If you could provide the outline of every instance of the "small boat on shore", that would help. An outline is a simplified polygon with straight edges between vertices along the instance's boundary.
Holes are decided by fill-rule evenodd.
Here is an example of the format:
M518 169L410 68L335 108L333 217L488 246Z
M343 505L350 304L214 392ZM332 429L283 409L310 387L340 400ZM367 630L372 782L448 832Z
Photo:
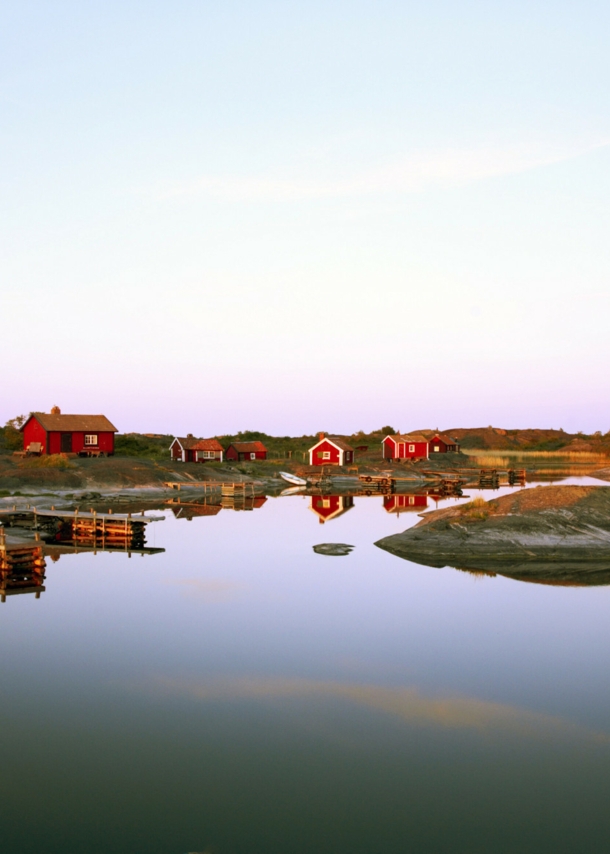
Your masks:
M285 472L279 472L280 477L290 484L294 486L307 486L307 481L291 473Z

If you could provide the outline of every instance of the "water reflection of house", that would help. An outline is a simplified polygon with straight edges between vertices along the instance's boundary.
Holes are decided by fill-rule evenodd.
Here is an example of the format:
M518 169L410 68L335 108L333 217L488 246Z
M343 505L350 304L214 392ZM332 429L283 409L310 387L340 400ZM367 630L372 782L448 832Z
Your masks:
M178 499L172 499L170 503L170 508L175 517L189 521L195 518L211 516L215 516L221 511L222 507L220 504L200 504L188 502L183 503Z
M247 496L243 494L234 494L232 495L223 495L221 502L221 506L226 509L238 510L245 510L250 511L261 508L268 499L264 496Z
M351 509L354 505L353 497L348 495L313 495L311 498L310 510L314 512L318 518L319 522L322 524L341 515Z
M404 512L415 511L420 511L427 508L428 504L428 498L427 494L392 494L384 497L383 504L384 508L387 512L399 514Z

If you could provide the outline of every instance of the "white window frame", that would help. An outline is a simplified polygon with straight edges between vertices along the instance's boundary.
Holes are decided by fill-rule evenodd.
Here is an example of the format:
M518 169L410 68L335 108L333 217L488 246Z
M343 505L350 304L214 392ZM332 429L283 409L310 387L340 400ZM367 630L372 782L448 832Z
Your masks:
M84 445L87 447L98 446L98 434L84 434Z
M329 451L322 451L321 454L321 458L324 460L330 460L331 458L331 452Z
M434 452L440 452L440 447L439 445L435 445L433 448Z
M250 455L250 460L256 460L256 454L255 452L251 452Z
M415 446L414 444L410 444L409 447L409 453L415 453Z

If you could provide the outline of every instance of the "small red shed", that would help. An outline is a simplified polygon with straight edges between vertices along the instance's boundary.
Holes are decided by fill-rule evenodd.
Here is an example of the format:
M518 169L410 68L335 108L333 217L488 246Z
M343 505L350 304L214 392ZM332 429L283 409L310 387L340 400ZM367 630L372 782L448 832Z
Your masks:
M429 439L430 453L438 453L459 452L459 444L455 439L445 434L436 433Z
M385 496L383 502L384 509L388 512L399 514L404 512L415 511L420 511L428 507L428 498L427 494L395 494Z
M322 524L343 514L349 510L354 506L354 500L352 496L344 495L315 495L311 497L310 510L316 514L321 525Z
M342 439L336 436L327 436L323 433L319 433L319 440L309 451L310 465L336 465L341 466L353 463L354 457L354 449L350 446Z
M267 450L261 441L252 441L250 442L236 442L231 444L227 449L225 455L227 461L243 461L266 460L267 456Z
M397 434L392 436L387 436L382 440L383 458L390 460L409 460L428 459L429 455L429 443L426 437L420 434Z
M50 414L33 411L21 428L23 435L23 449L27 452L35 448L37 453L46 454L73 453L89 456L114 455L114 434L118 431L104 415L76 415L62 414L59 407L53 407Z
M202 463L212 461L223 462L223 446L215 439L197 439L191 433L185 437L175 437L169 449L172 461L191 462Z

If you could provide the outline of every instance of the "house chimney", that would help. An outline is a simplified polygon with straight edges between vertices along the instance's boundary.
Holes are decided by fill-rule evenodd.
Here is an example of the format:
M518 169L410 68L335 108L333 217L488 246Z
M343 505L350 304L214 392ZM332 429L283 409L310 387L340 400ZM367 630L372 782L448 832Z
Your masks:
M324 432L320 432L319 435L319 440L323 440L325 438L325 434Z
M193 438L193 434L191 433L187 433L187 437L185 438Z
M53 406L51 409L50 414L55 415L60 415L61 413L61 411L59 407L57 406Z

